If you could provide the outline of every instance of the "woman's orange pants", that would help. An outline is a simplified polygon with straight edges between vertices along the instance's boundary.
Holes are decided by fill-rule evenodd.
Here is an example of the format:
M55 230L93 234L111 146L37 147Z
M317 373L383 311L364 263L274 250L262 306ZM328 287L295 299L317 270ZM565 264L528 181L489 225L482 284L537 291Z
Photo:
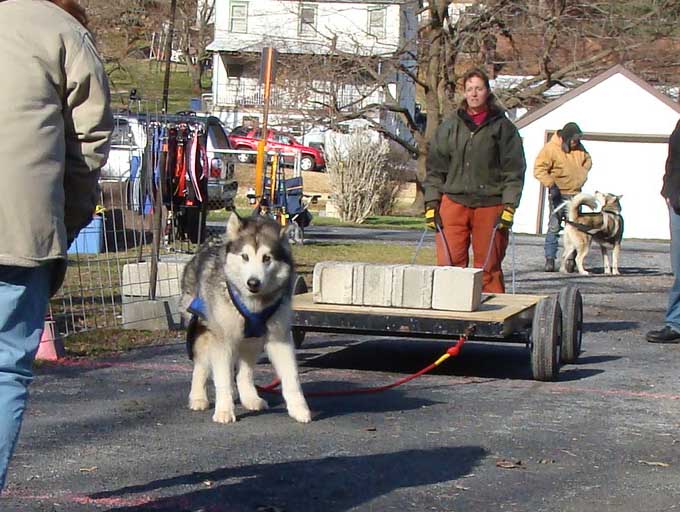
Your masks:
M439 210L446 246L439 231L436 237L436 247L437 265L449 265L461 267L467 267L469 263L469 249L472 244L473 258L473 267L484 269L483 280L483 293L504 293L505 289L503 273L501 267L508 244L508 231L504 229L497 229L492 242L491 238L504 206L503 204L485 207L467 207L453 201L443 195ZM448 246L448 254L445 247Z

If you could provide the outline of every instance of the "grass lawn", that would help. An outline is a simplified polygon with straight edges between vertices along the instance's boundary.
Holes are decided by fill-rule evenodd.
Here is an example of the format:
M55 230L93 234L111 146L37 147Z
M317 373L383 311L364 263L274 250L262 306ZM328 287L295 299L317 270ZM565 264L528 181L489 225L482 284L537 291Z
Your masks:
M363 261L375 263L412 263L415 248L411 246L378 243L346 244L323 243L292 247L298 274L302 275L311 289L314 265L321 261ZM180 342L184 337L184 333L175 331L157 331L129 330L108 327L94 329L72 334L64 338L67 357L91 357L108 355L125 352L139 347ZM416 264L434 264L435 256L433 247L423 247L419 252ZM67 279L77 279L78 273L71 267ZM98 315L98 309L93 308L89 314ZM98 325L97 321L91 320L89 325Z
M322 216L313 210L310 210L313 215L312 225L317 226L332 226L355 227L382 229L404 229L423 230L425 227L424 218L419 216L415 217L409 216L378 216L368 217L363 224L357 224L345 222L333 217ZM228 210L214 210L209 213L208 221L223 221L227 219L229 214ZM237 208L237 213L242 216L248 216L252 213L252 208L247 208Z
M112 104L114 109L127 108L130 90L135 88L142 99L141 110L153 113L162 111L162 96L164 76L164 63L148 60L128 59L122 62L122 69L108 69L112 92ZM168 109L170 113L190 109L189 99L193 97L201 97L192 91L190 78L183 64L171 64ZM206 76L203 84L209 84L210 77ZM135 111L137 105L131 105L131 109Z

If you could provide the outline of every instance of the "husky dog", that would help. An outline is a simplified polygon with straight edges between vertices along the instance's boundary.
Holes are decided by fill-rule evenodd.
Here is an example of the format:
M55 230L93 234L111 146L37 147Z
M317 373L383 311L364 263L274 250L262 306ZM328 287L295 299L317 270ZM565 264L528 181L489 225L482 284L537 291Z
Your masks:
M620 196L608 193L596 192L595 195L581 193L572 198L567 205L567 219L564 232L564 246L560 271L564 273L567 269L568 260L575 252L575 263L579 273L584 276L590 274L583 266L583 262L589 250L592 239L599 243L602 252L604 269L605 274L619 275L618 262L624 226L624 222L621 213ZM600 211L583 213L579 210L584 204L594 210L599 202L601 206ZM612 263L610 267L609 254L612 249Z
M188 407L193 410L206 410L209 406L206 388L208 378L212 375L216 396L213 420L220 423L236 422L233 391L234 369L238 365L236 381L241 404L248 410L259 411L267 408L267 402L259 397L254 383L253 374L257 358L264 348L281 381L283 395L289 415L300 423L311 422L311 414L300 387L290 324L292 313L291 307L294 266L286 232L273 220L260 216L241 219L233 212L228 220L225 239L205 243L186 266L181 281L182 291L181 306L188 324L187 347L194 364Z

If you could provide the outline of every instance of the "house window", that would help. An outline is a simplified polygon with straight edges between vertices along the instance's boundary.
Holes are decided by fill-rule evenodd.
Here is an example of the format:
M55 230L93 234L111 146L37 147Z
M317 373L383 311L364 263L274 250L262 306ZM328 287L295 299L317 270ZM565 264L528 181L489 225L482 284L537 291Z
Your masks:
M238 1L240 2L231 2L230 7L230 15L229 28L230 32L239 33L247 33L247 27L248 2Z
M386 9L383 7L374 7L368 9L368 32L369 34L378 38L384 38L386 34Z
M317 29L316 25L317 21L317 5L303 4L300 8L300 14L299 35L303 36L314 37L317 33Z

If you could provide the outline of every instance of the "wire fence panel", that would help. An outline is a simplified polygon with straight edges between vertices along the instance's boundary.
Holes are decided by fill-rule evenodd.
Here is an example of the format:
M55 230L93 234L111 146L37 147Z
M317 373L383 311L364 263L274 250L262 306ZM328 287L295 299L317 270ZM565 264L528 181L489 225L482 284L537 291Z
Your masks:
M234 162L237 155L218 150L225 149L226 133L209 132L222 127L192 118L187 119L205 128L203 148L208 150L201 170L205 195L199 204L185 205L173 199L160 202L158 195L163 195L163 173L153 173L150 152L150 126L174 126L186 120L174 118L170 121L159 117L152 121L142 120L137 115L116 115L116 132L109 162L102 172L100 205L90 224L81 231L68 250L68 270L64 284L50 304L49 319L54 320L57 333L62 336L102 328L156 328L160 325L171 327L179 325L178 303L181 275L185 264L200 243L209 237L223 233L224 227L210 228L207 223L208 212L219 209L232 209L238 185L234 178ZM154 250L154 231L159 236ZM161 137L155 141L165 144Z

